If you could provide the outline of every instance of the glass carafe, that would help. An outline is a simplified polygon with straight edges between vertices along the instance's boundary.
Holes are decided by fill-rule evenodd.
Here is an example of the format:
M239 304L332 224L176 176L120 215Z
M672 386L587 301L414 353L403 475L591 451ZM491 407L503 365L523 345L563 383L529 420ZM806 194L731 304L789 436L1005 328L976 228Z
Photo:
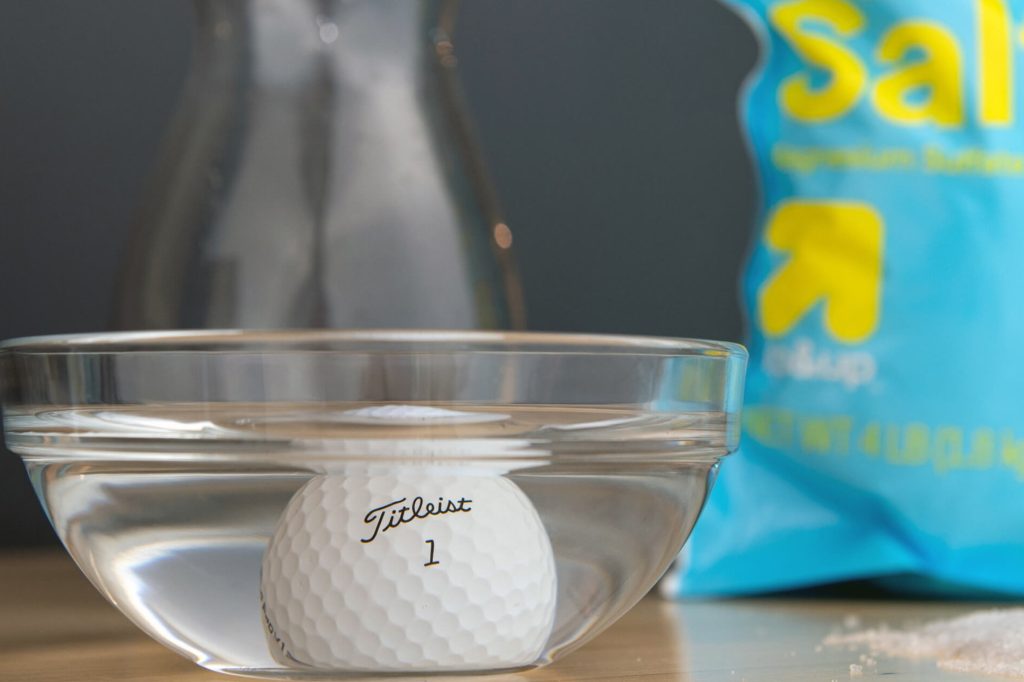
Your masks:
M172 122L127 251L115 323L120 328L424 327L428 328L521 327L521 295L511 253L511 232L500 214L460 102L451 34L458 0L195 0L197 27L194 61L180 108Z

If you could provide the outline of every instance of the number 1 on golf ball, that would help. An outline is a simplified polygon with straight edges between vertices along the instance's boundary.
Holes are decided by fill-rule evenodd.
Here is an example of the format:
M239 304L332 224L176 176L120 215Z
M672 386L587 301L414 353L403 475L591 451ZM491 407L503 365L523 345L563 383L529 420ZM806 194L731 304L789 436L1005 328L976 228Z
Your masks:
M446 475L421 469L377 475L325 475L312 478L292 498L281 517L262 561L261 597L268 642L279 661L322 669L399 672L514 668L530 664L540 656L553 627L556 593L555 567L549 538L531 502L513 482L499 476Z

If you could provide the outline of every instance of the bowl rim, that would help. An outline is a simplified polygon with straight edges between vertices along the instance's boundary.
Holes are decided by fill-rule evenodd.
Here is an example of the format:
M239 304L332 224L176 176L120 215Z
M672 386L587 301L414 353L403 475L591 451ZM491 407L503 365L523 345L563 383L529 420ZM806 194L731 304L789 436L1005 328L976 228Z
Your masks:
M215 329L204 330L130 331L63 334L17 337L0 342L0 352L18 354L82 354L144 352L284 351L368 352L367 344L380 344L379 351L409 350L408 346L415 345L417 351L445 353L475 352L619 354L654 354L674 356L710 356L747 358L747 350L740 343L659 336L549 332L410 329L292 329L270 330Z

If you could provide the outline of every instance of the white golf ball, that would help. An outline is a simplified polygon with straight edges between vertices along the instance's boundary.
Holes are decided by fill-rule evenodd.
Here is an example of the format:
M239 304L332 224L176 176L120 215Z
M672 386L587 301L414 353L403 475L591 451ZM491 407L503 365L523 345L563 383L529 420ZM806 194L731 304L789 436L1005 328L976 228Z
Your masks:
M373 671L461 671L510 668L531 664L541 655L553 625L556 596L555 566L549 538L530 500L511 480L497 476L451 475L426 467L375 474L327 475L311 479L289 502L263 557L261 595L268 641L279 661L322 669Z

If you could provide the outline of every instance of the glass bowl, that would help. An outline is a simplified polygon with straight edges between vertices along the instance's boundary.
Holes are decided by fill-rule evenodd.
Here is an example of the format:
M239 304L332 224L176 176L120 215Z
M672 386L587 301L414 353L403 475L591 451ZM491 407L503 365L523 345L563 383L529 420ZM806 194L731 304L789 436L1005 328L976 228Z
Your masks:
M208 669L253 676L303 678L523 670L548 664L597 635L640 599L666 570L697 520L721 457L736 449L746 352L737 345L689 340L609 336L413 331L215 331L101 334L19 339L0 345L7 444L21 456L54 528L80 568L106 597L150 636Z

